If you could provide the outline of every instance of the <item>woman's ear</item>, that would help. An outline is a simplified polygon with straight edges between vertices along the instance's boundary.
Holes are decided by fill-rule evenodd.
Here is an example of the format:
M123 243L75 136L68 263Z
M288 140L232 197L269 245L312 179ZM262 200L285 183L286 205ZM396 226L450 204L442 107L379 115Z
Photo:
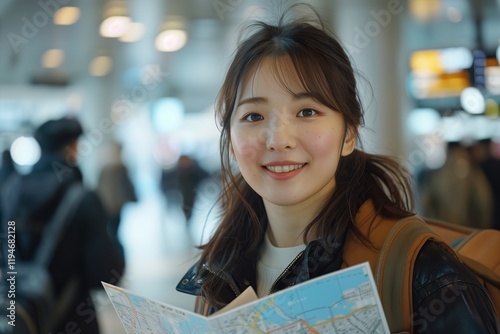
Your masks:
M358 127L354 128L349 127L346 132L342 149L341 154L341 156L346 156L352 153L355 148L357 140L357 128Z

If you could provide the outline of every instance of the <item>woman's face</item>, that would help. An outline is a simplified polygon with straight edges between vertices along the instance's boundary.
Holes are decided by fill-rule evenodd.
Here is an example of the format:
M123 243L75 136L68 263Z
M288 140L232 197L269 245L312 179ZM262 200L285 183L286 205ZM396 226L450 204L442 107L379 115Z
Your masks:
M266 202L281 206L292 206L310 203L316 206L324 201L332 192L335 186L334 174L337 168L340 156L350 154L355 147L356 135L350 130L344 138L344 122L341 114L314 100L301 85L291 62L287 57L279 58L282 75L290 89L286 89L275 76L276 70L275 63L266 58L254 72L250 71L242 82L240 97L231 120L231 150L245 180Z

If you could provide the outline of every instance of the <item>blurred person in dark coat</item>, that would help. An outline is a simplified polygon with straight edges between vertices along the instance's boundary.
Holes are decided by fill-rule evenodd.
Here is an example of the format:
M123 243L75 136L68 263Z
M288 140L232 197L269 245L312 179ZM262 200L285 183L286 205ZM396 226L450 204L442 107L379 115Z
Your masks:
M113 142L102 150L100 160L102 164L98 180L97 191L101 199L108 214L109 220L109 228L111 235L116 236L118 232L119 225L121 221L121 213L123 206L127 203L137 201L137 196L133 185L130 179L128 169L123 162L121 156L122 148L120 144Z
M476 228L491 228L492 224L493 201L492 194L488 181L480 167L466 148L457 142L448 142L447 160L441 168L427 173L426 180L421 188L421 194L423 213L426 216L465 226Z
M193 208L199 191L199 187L203 181L207 179L210 175L203 169L195 159L187 155L181 155L175 167L162 171L161 184L161 188L166 195L169 204L180 205L182 206L182 210L186 219L186 223L189 223L193 212Z
M11 155L10 150L7 149L2 152L0 170L0 203L1 203L2 190L4 186L7 182L10 177L14 175L17 175L18 173L15 167L14 162ZM0 204L0 218L2 217L2 209Z
M82 127L76 119L65 118L46 122L37 129L34 136L41 148L41 157L29 174L11 178L3 191L3 221L16 220L16 258L27 260L34 258L45 225L49 222L66 192L72 184L82 183L82 174L76 165L77 151L77 139L82 133ZM99 333L97 318L90 292L91 288L102 288L101 281L116 283L123 273L125 265L124 258L119 247L107 231L107 216L100 199L94 192L86 190L81 202L77 206L76 217L69 225L64 236L61 240L49 269L54 285L56 295L60 294L70 279L78 278L78 288L61 322L53 329L54 333L67 332L67 328L72 328L73 333Z
M7 149L2 152L0 170L0 187L4 186L3 185L11 175L17 174L17 171L14 165L14 162L11 155L10 150Z

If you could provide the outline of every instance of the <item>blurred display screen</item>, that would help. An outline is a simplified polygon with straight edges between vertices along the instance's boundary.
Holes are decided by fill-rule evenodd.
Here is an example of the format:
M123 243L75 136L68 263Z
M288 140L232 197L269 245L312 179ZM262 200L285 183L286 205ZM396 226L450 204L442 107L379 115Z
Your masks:
M421 50L413 52L410 57L409 90L411 96L417 99L430 99L437 98L456 97L460 96L463 90L470 87L484 88L486 93L496 96L500 96L500 68L498 59L491 57L488 58L483 51L479 50L472 51L463 47L452 48L428 50Z
M454 96L459 96L464 88L471 86L470 69L474 62L474 57L470 50L461 47L436 50L422 50L413 52L410 58L410 91L413 97L418 98L434 98Z
M498 60L494 58L490 58L486 60L485 77L485 86L489 93L496 95L500 95L500 68Z

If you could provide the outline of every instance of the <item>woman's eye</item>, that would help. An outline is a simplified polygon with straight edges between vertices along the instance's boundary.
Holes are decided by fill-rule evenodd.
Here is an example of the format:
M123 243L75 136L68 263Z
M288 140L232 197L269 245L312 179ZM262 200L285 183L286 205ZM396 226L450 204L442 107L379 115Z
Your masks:
M300 111L297 116L302 117L310 117L316 115L317 113L318 112L313 109L307 108Z
M250 113L252 114L245 115L243 119L250 122L254 122L259 121L263 119L263 116L259 114L255 113Z

